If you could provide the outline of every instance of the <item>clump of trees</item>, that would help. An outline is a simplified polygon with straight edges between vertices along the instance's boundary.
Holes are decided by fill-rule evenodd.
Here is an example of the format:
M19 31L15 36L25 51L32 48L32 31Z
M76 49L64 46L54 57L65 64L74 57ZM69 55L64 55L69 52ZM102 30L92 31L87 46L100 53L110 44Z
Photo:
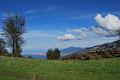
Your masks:
M22 47L22 46L25 42L23 38L23 34L25 33L25 21L24 17L23 17L19 15L10 15L4 20L2 30L3 28L3 36L4 36L8 47L12 49L12 53L11 51L12 55L12 56L17 57L21 57Z
M54 60L60 59L60 50L57 48L53 49L55 50L50 49L48 50L46 54L47 54L47 59Z

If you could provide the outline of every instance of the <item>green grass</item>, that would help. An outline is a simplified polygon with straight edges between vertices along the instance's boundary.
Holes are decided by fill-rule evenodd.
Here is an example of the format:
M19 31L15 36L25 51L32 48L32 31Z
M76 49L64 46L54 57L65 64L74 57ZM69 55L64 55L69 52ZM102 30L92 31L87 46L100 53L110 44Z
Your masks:
M46 60L26 59L23 59L19 58L13 59L5 57L0 57L0 80L120 80L120 58L103 59L99 60L83 61L62 61L58 60L54 61Z

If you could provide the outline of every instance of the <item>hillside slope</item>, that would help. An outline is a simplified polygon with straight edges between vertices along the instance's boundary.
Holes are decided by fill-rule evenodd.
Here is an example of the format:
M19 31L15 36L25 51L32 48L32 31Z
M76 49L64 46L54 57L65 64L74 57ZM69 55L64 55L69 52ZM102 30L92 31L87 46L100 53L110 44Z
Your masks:
M74 59L85 60L94 59L105 58L120 57L120 40L117 40L117 41L109 43L107 43L100 45L95 46L87 48L84 49L78 52L64 56L62 59L68 60L69 59Z
M74 61L70 60L66 61L54 60L46 60L28 59L14 58L0 57L0 80L119 80L120 78L120 58L116 58L106 59L99 60L83 61Z

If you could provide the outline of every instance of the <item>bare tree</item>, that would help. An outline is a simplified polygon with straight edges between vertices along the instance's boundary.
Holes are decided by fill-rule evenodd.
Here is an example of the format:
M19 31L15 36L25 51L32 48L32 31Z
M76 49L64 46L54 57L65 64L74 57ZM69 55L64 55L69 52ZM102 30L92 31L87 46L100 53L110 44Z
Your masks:
M25 20L22 16L16 15L9 15L5 20L3 23L4 26L2 28L4 31L3 35L6 37L6 40L9 47L11 47L13 56L16 57L20 57L21 55L22 50L22 46L24 43L25 42L23 38L23 34L25 33Z

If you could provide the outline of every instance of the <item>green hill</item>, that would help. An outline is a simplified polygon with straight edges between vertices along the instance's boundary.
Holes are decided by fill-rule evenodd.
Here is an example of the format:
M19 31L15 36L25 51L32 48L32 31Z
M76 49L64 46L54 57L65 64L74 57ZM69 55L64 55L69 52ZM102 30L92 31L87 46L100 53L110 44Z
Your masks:
M99 60L81 61L70 61L52 60L44 60L30 59L12 58L4 57L0 57L0 80L119 80L120 78L120 58L103 59Z

